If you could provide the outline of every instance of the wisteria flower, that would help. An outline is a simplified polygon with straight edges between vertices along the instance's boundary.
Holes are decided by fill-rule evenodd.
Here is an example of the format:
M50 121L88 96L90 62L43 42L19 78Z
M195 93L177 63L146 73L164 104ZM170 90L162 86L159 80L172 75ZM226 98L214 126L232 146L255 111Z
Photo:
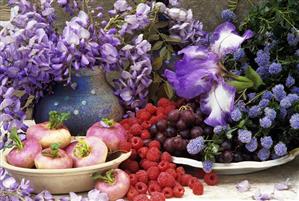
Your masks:
M165 75L179 96L189 99L202 95L201 106L202 111L208 115L208 117L205 121L209 126L225 125L230 113L233 109L233 104L235 93L235 88L226 84L222 76L222 67L220 64L222 58L226 55L234 52L239 49L242 43L253 35L250 30L246 31L244 35L240 36L235 33L236 27L228 22L227 22L217 27L211 38L212 40L209 47L199 46L189 46L178 53L184 55L182 59L176 63L176 70L175 72L168 70L165 71Z
M242 181L236 185L236 187L239 192L245 192L250 190L251 186L248 180L243 180L245 181Z

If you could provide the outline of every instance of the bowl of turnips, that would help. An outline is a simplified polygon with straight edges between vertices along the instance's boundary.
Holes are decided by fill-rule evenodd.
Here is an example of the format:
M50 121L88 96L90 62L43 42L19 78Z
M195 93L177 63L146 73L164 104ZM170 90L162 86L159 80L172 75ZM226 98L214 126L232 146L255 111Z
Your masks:
M117 169L120 163L129 158L131 152L126 152L119 150L119 145L127 140L125 129L119 124L112 120L106 119L96 123L89 129L86 136L81 136L73 137L63 122L70 117L69 113L60 113L52 110L49 114L49 121L33 125L28 128L25 138L21 140L19 135L17 129L12 129L9 139L13 142L11 147L1 152L1 166L5 168L13 177L20 180L23 178L29 179L36 193L46 189L54 194L65 194L71 192L83 192L91 190L95 187L102 192L106 192L109 197L113 200L123 197L127 192L129 184L129 177L124 171ZM115 188L120 190L116 193Z

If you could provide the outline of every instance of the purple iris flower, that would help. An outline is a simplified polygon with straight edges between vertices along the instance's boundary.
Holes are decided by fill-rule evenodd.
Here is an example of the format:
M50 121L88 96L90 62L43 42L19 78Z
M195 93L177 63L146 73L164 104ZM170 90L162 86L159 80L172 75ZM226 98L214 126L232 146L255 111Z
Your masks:
M165 71L165 75L170 83L176 91L177 95L187 99L191 99L200 95L201 97L201 110L209 116L204 122L211 126L225 125L233 109L235 93L235 88L225 83L223 76L223 68L220 62L226 55L234 52L239 49L241 44L247 39L253 36L253 32L249 30L246 31L243 36L239 36L235 31L236 29L234 25L228 22L226 22L217 27L211 38L212 38L210 45L208 47L204 46L190 46L180 51L179 54L184 54L183 59L176 63L176 70L175 72L168 70Z

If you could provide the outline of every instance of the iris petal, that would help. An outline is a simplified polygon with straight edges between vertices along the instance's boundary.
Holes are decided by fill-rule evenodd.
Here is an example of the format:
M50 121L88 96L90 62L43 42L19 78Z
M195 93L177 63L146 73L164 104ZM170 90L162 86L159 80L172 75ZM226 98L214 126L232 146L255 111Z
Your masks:
M207 124L214 127L218 125L225 125L230 113L233 110L235 94L235 88L228 85L223 81L225 80L220 79L217 84L215 82L212 88L206 96L201 99L201 110L208 115L209 115L205 122Z

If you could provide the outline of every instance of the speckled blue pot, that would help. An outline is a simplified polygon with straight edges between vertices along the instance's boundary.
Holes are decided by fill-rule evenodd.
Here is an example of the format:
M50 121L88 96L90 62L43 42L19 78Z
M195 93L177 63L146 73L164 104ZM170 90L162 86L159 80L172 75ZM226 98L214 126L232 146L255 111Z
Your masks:
M48 115L50 111L69 112L71 113L71 118L64 124L69 128L72 135L84 135L89 127L94 123L105 117L111 118L117 120L121 119L123 114L123 110L120 105L116 96L114 96L112 90L105 80L104 73L100 70L82 70L77 74L72 76L72 81L77 84L76 90L69 86L65 86L62 84L55 85L53 89L54 94L43 97L35 106L33 114L34 120L38 123L43 122L48 120Z

